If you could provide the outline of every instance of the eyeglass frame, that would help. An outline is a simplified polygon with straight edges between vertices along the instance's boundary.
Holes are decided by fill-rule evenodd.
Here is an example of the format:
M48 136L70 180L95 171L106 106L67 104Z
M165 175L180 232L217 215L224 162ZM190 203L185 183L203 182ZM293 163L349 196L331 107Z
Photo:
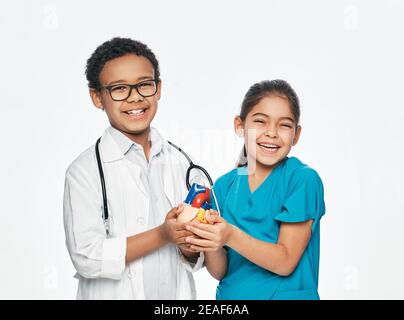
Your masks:
M119 83L105 86L101 86L100 89L106 89L109 93L110 96L113 101L124 101L128 99L131 96L133 88L135 88L137 93L144 98L155 96L158 90L158 83L161 81L158 79L148 79L142 81L135 84ZM117 100L112 97L111 89L116 86L118 86L121 85L129 86L130 90L128 95L125 99L121 99ZM155 82L156 87L155 92L154 94L145 96L139 92L138 87L142 84L146 82L150 82L151 81Z

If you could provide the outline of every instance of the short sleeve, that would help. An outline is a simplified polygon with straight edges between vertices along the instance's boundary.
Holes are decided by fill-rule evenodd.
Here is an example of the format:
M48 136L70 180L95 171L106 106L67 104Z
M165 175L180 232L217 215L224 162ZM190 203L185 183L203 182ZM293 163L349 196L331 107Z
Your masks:
M291 177L287 189L287 196L281 208L281 213L276 216L275 219L281 222L295 223L313 220L312 229L312 233L316 228L318 223L325 211L324 196L324 191L321 179L315 170L308 167L304 167L296 170Z

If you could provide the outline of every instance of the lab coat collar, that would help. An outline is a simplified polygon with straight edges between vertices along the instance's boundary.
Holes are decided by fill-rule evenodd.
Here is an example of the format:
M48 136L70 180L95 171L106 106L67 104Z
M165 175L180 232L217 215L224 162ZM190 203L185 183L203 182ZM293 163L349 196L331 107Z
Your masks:
M102 161L106 163L116 161L125 158L124 153L120 147L116 142L111 134L112 127L110 127L105 130L100 143L100 152ZM155 153L161 150L162 152L167 151L169 147L168 143L155 128L151 128L151 132L152 146L153 148L153 141L156 141L154 152Z
M108 128L104 131L100 144L100 152L101 158L103 163L111 162L125 158L124 157L124 155L110 133L109 128Z
M100 153L103 164L104 163L112 162L125 159L125 156L121 149L112 136L108 127L104 132L104 133L101 139L100 146ZM164 191L171 205L174 206L178 204L180 199L176 195L176 190L179 190L179 188L185 188L185 181L183 186L181 182L179 186L175 186L178 184L178 180L182 181L182 179L179 179L178 174L182 177L183 173L182 172L174 172L168 168L163 171ZM170 146L167 141L156 131L160 135L161 139L161 145L162 153L166 155L171 159L165 164L170 165L174 164L171 158L170 153ZM139 188L146 197L149 197L146 191L140 183ZM135 169L138 167L128 161L128 165L132 165ZM136 174L140 174L140 170L138 170ZM136 179L137 181L140 179Z
M120 131L112 126L107 129L116 143L117 144L124 155L129 151L132 146L133 145L135 149L137 149L142 148L137 144L135 143Z

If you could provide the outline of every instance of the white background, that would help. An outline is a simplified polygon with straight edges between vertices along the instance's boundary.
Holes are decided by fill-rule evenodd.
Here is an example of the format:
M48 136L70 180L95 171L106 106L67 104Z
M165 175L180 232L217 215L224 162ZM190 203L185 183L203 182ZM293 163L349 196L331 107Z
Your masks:
M105 114L91 105L84 73L86 60L98 45L115 36L132 37L149 45L159 58L164 90L153 125L205 165L215 179L232 168L242 142L232 132L232 121L249 86L263 79L283 78L291 83L301 99L303 131L300 142L292 153L317 170L324 181L327 212L322 221L320 278L319 291L322 299L403 299L404 242L403 149L404 1L399 0L375 1L212 1L26 1L0 1L0 100L1 106L0 207L0 299L75 299L76 289L73 267L65 247L62 217L62 200L65 170L70 162L101 135L108 122ZM199 299L214 299L216 283L203 269L195 274Z

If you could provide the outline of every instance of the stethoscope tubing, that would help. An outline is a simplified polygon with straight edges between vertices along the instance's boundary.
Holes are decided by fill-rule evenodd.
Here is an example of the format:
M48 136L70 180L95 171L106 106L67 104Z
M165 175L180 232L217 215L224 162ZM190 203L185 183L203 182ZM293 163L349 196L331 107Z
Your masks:
M107 202L107 198L105 182L103 170L101 163L99 148L99 144L101 140L101 137L97 140L95 150L96 148L96 156L99 172L101 183L102 190L103 204L103 215L104 223L107 235L109 234L109 215Z
M103 213L104 225L106 230L107 236L109 233L109 216L107 200L107 196L105 182L104 174L101 162L99 147L99 144L101 140L101 136L96 142L95 149L96 153L96 157L99 173L101 184L102 189L103 207ZM210 176L206 169L201 166L194 164L190 158L187 153L186 153L179 147L173 143L169 141L167 141L169 144L183 154L189 163L189 166L186 173L186 185L188 190L190 190L191 186L189 182L190 174L191 170L196 169L202 171L208 180L212 193L215 203L215 204L220 216L220 212L215 193L213 187L213 181Z

